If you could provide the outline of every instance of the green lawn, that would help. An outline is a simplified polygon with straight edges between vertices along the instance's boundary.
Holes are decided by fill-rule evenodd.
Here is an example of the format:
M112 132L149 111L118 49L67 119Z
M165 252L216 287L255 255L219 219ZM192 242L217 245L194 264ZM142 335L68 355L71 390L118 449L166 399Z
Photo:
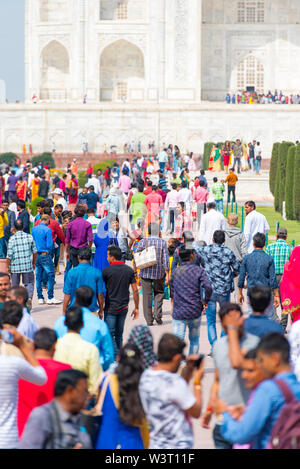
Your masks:
M263 214L267 219L270 226L269 239L269 243L274 242L276 235L276 225L279 221L279 226L287 229L288 233L288 242L291 244L294 239L296 246L300 244L300 223L296 221L285 221L279 213L275 212L274 207L268 207L258 206L257 211ZM242 220L242 207L240 206L238 207L239 223L239 228ZM224 208L224 214L226 217L226 205ZM229 214L231 211L231 206L229 209ZM235 212L235 206L234 209ZM244 214L245 217L245 211Z

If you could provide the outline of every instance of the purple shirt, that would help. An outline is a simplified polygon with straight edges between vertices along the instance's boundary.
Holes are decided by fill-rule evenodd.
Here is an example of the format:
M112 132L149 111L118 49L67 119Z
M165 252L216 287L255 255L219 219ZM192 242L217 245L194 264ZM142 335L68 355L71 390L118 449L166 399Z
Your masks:
M8 179L7 184L8 182L8 191L11 192L16 192L16 182L18 181L18 177L17 177L13 175L11 175Z
M66 234L66 243L71 245L70 246L74 248L79 249L83 247L88 247L89 242L93 242L93 236L92 225L81 217L76 218L76 219L69 223Z

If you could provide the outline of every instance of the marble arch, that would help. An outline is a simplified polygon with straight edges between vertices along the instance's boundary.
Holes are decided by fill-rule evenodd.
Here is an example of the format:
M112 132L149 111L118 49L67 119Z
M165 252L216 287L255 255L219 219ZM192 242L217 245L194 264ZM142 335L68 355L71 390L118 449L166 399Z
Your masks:
M133 101L143 101L145 94L145 78L144 55L140 48L134 44L124 39L120 39L105 47L101 54L100 61L100 101L122 101L122 99Z
M42 51L41 56L41 70L40 93L40 100L48 100L63 101L68 98L68 91L70 84L70 62L68 50L59 42L53 39Z

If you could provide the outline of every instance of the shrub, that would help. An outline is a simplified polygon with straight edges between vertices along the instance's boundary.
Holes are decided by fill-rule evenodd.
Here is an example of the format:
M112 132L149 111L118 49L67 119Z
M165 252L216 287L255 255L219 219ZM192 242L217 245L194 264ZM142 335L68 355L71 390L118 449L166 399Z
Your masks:
M204 170L208 170L209 165L209 161L212 148L213 148L214 144L213 142L206 142L204 146L203 161L203 168Z
M77 177L79 187L82 188L84 188L88 178L87 177L86 171L80 171L78 174L78 179Z
M271 159L270 164L269 180L269 184L270 190L273 196L275 195L276 177L278 163L279 153L279 149L280 143L276 141L273 146Z
M294 173L295 157L296 147L292 145L289 149L288 153L286 170L285 191L286 213L287 219L292 220L295 218L294 215Z
M300 144L298 144L296 148L295 154L294 169L294 213L295 219L299 221L300 223L300 183L299 185L300 177Z
M282 214L283 202L285 198L285 185L286 171L287 159L288 151L290 146L295 145L290 142L282 142L279 147L279 155L277 169L276 177L275 198L275 210Z
M94 166L93 165L93 169L95 173L100 169L103 171L105 171L107 168L107 166L112 167L115 163L117 161L113 160L106 160L104 161L99 163Z
M14 166L18 157L16 154L9 152L8 153L4 153L0 155L0 164L2 164L4 163L11 166Z
M52 153L48 153L46 152L38 156L36 156L31 159L31 162L33 166L37 164L42 163L43 166L46 165L50 168L54 169L55 167L55 162L53 158Z

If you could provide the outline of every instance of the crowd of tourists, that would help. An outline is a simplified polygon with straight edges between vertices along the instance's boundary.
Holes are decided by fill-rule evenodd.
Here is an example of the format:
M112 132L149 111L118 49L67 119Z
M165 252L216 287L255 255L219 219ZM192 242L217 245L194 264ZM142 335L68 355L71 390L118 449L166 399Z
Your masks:
M239 91L235 94L227 93L225 100L227 104L300 104L300 94L286 95L281 91L279 93L276 89L273 93L270 91L267 93L260 93L256 91Z
M270 229L267 219L257 209L255 202L250 200L245 203L246 216L244 230L239 229L239 217L236 212L224 217L224 198L227 184L227 200L237 200L235 166L239 167L237 150L233 149L235 160L226 179L210 181L194 160L192 154L182 158L178 147L168 146L156 156L140 156L96 172L88 165L85 187L79 189L77 160L67 167L65 173L51 172L47 166L26 164L4 169L0 208L0 244L1 248L0 299L0 449L193 449L195 445L193 426L200 425L209 431L212 422L215 449L300 448L299 400L300 396L300 247L289 246L287 229L281 227L274 242L266 246L266 236ZM40 328L34 315L44 311L45 302L63 314L53 324ZM206 360L214 360L214 378L208 402L203 399ZM154 347L153 332L165 323L164 306L166 301L171 307L171 326ZM200 326L205 316L210 350L207 357L201 354ZM124 327L131 319L137 322L125 340ZM63 279L63 299L56 299L59 278ZM37 213L32 213L25 201L34 202L38 196ZM217 316L221 322L221 334L217 325Z

